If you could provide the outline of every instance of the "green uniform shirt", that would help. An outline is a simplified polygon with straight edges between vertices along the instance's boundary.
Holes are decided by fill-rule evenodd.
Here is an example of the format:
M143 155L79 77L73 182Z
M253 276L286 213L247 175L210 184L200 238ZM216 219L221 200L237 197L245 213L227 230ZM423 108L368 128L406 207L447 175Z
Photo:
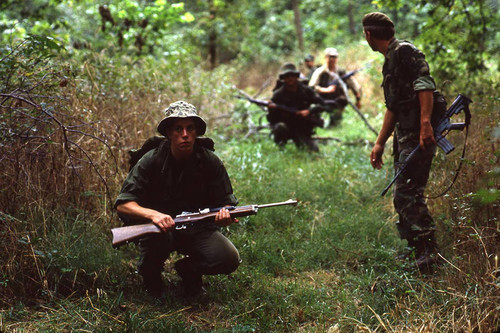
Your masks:
M383 81L382 85L384 92L386 105L389 110L395 113L397 122L405 128L412 128L419 125L420 112L417 93L421 90L436 90L436 84L430 74L429 66L425 59L425 55L412 44L406 41L400 41L394 38L389 45L383 68Z
M183 165L178 165L170 152L169 142L165 142L159 147L148 152L139 160L129 173L115 202L115 206L131 201L137 202L141 206L156 210L174 217L183 212L195 212L199 209L221 207L227 205L237 205L237 200L234 195L228 174L221 160L211 151L195 143L193 156Z

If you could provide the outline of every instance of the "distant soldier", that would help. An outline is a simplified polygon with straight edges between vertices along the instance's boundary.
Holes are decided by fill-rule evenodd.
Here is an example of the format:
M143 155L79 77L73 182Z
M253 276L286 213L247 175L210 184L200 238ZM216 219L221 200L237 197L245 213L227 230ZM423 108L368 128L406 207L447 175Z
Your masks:
M397 40L394 36L395 32L394 25L388 16L382 13L374 12L365 15L362 21L365 37L372 50L382 53L386 57L383 69L383 87L387 109L385 113L383 124L370 156L370 162L374 168L380 169L383 163L382 159L385 143L395 129L394 142L395 171L398 172L398 162L404 161L417 144L422 148L420 152L396 181L394 192L394 206L399 216L397 227L401 238L406 239L410 248L415 252L416 264L419 269L427 269L437 261L437 251L434 222L427 207L424 197L424 191L428 180L431 164L436 148L431 119L434 108L446 109L444 98L436 90L436 85L431 75L424 54L409 42Z
M314 72L319 66L318 67L315 63L315 57L312 55L307 55L304 59L304 64L306 68L306 72L304 75L305 78L303 80L304 84L308 85L309 82Z
M269 111L267 118L270 123L274 140L279 146L284 146L289 139L293 140L297 147L302 148L306 148L315 152L319 151L317 144L312 138L315 127L323 127L323 121L320 116L320 112L324 110L323 101L313 90L299 81L300 73L292 63L288 63L281 67L281 72L278 77L284 83L281 87L275 90L268 107Z
M325 51L325 64L315 70L309 82L309 86L314 88L325 101L326 110L330 115L330 126L334 126L340 122L344 108L348 104L348 100L342 87L337 84L331 84L333 80L338 80L341 76L346 74L346 71L337 67L338 51L334 48L327 48ZM354 93L356 100L356 106L361 109L361 103L362 91L360 86L353 76L345 80L346 85Z

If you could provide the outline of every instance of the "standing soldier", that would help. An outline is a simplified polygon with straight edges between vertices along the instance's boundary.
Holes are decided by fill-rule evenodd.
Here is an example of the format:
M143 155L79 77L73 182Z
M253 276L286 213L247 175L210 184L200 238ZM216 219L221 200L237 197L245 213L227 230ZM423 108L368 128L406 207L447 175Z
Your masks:
M319 66L315 65L315 57L312 55L307 55L304 59L304 64L306 68L306 74L304 75L305 77L303 80L304 84L308 85L309 82L314 72Z
M421 152L396 181L394 192L394 206L399 216L397 227L401 238L407 240L409 246L415 253L416 264L419 269L429 269L437 260L437 248L435 238L435 227L423 194L428 180L431 164L435 151L435 141L431 120L434 105L446 108L443 96L436 91L436 86L423 53L409 42L397 40L394 36L395 32L394 25L388 16L382 13L374 12L365 15L362 21L365 37L372 50L382 53L385 57L383 69L383 87L385 98L386 110L382 127L370 156L370 162L374 168L380 169L383 164L382 157L385 144L395 129L394 146L395 169L398 170L398 162L404 161L414 147L420 144Z
M292 63L283 64L279 78L284 84L274 92L268 107L269 111L267 118L270 123L274 140L279 146L284 146L289 139L293 140L297 147L301 148L305 147L310 150L315 152L319 151L317 144L312 138L314 131L314 127L323 127L323 121L319 114L324 108L322 99L310 88L298 81L300 73Z
M325 102L326 111L330 114L330 126L334 126L340 122L344 108L349 103L346 95L347 91L344 91L340 85L331 83L346 74L346 71L337 67L338 51L334 48L327 48L325 51L325 64L315 70L309 82L309 86L314 88L315 90ZM347 86L354 94L356 98L356 104L357 108L361 108L361 100L362 94L361 87L354 77L350 77L344 81Z

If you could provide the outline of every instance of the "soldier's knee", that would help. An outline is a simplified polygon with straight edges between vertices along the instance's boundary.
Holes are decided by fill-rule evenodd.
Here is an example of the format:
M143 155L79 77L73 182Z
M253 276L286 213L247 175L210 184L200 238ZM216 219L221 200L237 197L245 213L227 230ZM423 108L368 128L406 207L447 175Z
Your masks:
M224 265L224 270L223 274L229 274L235 271L239 266L242 260L241 259L237 250L231 252L231 254L227 256Z

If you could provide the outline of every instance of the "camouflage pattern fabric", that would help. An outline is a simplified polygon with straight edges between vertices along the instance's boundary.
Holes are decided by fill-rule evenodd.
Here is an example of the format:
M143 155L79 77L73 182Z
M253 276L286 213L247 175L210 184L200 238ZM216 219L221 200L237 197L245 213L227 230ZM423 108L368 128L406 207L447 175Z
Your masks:
M419 90L435 90L436 86L423 53L410 43L393 39L390 43L383 69L383 85L387 108L396 115L396 124L394 146L395 171L397 172L400 162L404 161L413 149L419 145L420 110L417 96ZM432 159L435 152L435 148L422 151L407 167L404 173L397 179L394 189L394 206L399 216L397 227L401 239L407 239L409 244L414 244L416 239L433 239L435 227L424 197L424 192L429 176Z
M421 152L407 167L403 173L396 181L394 189L394 206L399 216L399 220L396 225L401 238L411 241L417 238L431 237L435 229L433 220L429 212L424 196L424 192L429 176L429 172L436 147ZM394 158L395 172L398 171L400 163L404 161L411 152L419 143L419 135L413 131L407 131L396 128L397 146Z
M422 52L417 49L414 45L406 41L401 41L394 39L390 42L383 69L383 81L382 85L384 89L385 100L387 108L396 114L396 122L400 123L400 127L404 129L418 129L420 122L420 115L417 94L419 90L436 90L436 85L434 80L430 75L429 67Z
M201 135L205 134L206 128L206 123L203 118L198 115L196 107L193 105L184 101L178 101L173 103L172 103L164 110L165 118L158 124L157 130L161 135L167 136L166 132L169 127L175 119L184 118L190 118L194 120L197 128L197 135Z

